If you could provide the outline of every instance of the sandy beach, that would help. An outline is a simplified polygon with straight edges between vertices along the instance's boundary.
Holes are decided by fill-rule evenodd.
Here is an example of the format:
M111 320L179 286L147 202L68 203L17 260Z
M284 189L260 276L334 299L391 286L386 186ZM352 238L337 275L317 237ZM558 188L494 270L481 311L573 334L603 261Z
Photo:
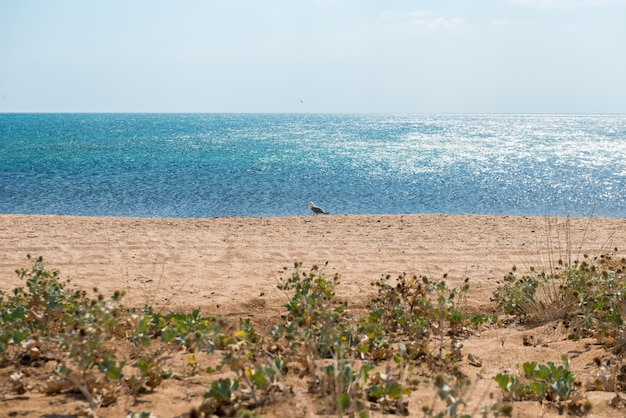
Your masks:
M4 291L18 284L15 269L29 265L26 255L43 256L50 268L56 268L77 285L89 288L96 286L106 292L126 290L129 304L177 307L201 307L224 313L246 313L257 304L278 309L281 296L275 286L287 266L290 270L296 260L306 266L327 264L325 272L340 274L342 281L340 292L351 299L368 295L370 281L384 274L396 275L403 272L440 278L446 273L452 285L470 277L472 302L481 308L490 305L489 297L500 279L515 265L522 271L530 266L549 269L551 262L569 257L576 259L586 253L591 256L623 247L626 242L626 220L609 218L565 218L451 215L352 215L263 218L162 219L0 215L0 274Z
M20 284L14 270L30 265L25 255L43 256L49 267L57 269L76 286L88 289L96 287L106 294L118 290L126 290L125 304L133 306L151 305L162 310L200 308L214 314L250 318L256 325L275 317L283 310L286 295L275 287L281 278L289 275L294 262L301 261L305 267L320 265L327 274L339 273L341 280L336 293L355 307L363 306L373 291L369 283L385 274L395 276L403 272L440 278L445 274L452 288L469 277L468 310L494 313L495 307L490 298L505 274L515 265L524 273L532 266L549 271L558 259L573 261L585 254L592 256L623 249L626 243L626 220L610 218L567 218L454 215L341 215L271 218L159 219L14 215L0 215L0 289L7 291ZM483 350L487 365L483 372L488 375L520 362L521 357L536 355L539 361L548 355L558 360L568 344L577 345L556 337L548 346L536 352L506 356L499 351L489 359L490 338L503 338L495 329L492 336L486 331L480 340L465 342L466 348ZM526 330L522 329L508 339L520 338ZM5 395L0 410L10 407Z

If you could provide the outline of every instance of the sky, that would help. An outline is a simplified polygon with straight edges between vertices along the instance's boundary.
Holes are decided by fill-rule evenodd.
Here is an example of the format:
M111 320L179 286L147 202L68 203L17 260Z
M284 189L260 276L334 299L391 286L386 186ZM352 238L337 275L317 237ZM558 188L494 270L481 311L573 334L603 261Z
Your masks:
M0 112L115 112L394 113L626 113L626 0L262 0L145 1L115 0L0 0Z

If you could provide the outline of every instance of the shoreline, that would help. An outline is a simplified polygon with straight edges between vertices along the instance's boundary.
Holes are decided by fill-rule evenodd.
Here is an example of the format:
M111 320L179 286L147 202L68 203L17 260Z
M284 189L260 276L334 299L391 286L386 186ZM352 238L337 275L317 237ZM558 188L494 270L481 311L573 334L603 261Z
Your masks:
M32 214L18 213L0 213L0 217L31 217L52 218L56 217L61 218L78 218L93 219L97 218L108 219L128 219L151 220L174 220L187 221L206 220L229 219L269 219L325 217L424 217L432 216L453 217L487 217L500 218L504 217L511 218L530 218L553 219L619 219L626 220L626 217L614 216L600 216L596 215L584 216L562 215L534 215L500 214L464 213L399 213L395 214L381 213L333 213L314 215L308 212L304 214L290 215L260 216L246 216L230 215L207 217L160 217L138 216L96 215L47 214L42 214L36 213Z

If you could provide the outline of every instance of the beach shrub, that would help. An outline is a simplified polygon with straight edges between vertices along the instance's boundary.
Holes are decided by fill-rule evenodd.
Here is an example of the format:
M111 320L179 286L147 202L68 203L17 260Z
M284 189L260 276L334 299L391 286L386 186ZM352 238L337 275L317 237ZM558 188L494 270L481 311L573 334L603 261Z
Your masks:
M406 378L402 372L396 373L389 369L384 373L378 372L371 376L371 372L380 358L376 359L370 355L369 337L363 334L363 325L351 314L347 304L335 301L335 287L340 281L336 274L329 280L317 266L313 266L308 272L302 270L302 263L295 263L293 272L290 277L279 284L278 288L288 293L289 301L284 305L287 310L286 321L273 327L270 334L276 342L285 341L288 349L292 352L291 357L303 359L304 367L310 378L309 388L312 393L330 401L319 413L327 414L368 416L369 405L378 404L386 412L404 414L408 409L406 398L411 389L403 382ZM386 338L382 329L377 328L381 332L373 331L382 339ZM378 326L375 321L370 321L371 328ZM402 357L397 356L398 363L403 363Z
M302 271L302 263L296 263L290 277L279 284L278 288L289 294L289 301L284 305L287 310L286 322L272 327L271 334L276 342L285 341L288 348L295 353L302 351L308 373L312 377L311 391L334 400L329 411L340 414L364 411L364 400L380 405L384 411L403 414L409 410L404 398L412 392L406 374L412 364L426 363L433 366L439 360L437 367L452 370L457 385L465 382L463 375L452 365L460 360L462 346L455 338L469 334L471 328L489 320L489 316L465 314L458 305L470 286L466 280L461 288L449 288L445 280L434 281L427 277L400 275L393 286L388 275L371 284L377 288L377 295L369 302L367 315L357 319L350 313L347 304L334 301L335 287L339 281L336 275L329 280L318 267L314 265L309 272ZM372 377L369 373L379 362L392 359L398 371L377 372ZM443 397L452 403L445 406L451 412L456 411L462 400L457 397L458 393L453 391ZM430 342L436 338L439 344L438 356L433 357L428 347ZM444 352L444 341L450 341L449 349ZM448 390L446 385L435 390Z
M17 287L11 296L3 295L1 302L3 314L0 326L1 341L11 343L15 356L23 362L31 362L43 357L43 353L61 350L64 354L59 360L52 377L46 384L43 392L52 393L68 390L79 390L88 400L92 408L116 401L117 388L111 387L111 382L121 380L126 361L120 359L112 343L116 336L123 334L124 323L120 319L122 292L115 292L109 299L94 289L95 297L89 298L84 290L70 289L68 281L61 281L58 271L46 269L42 257L33 260L31 268L17 270L18 277L26 282L26 288ZM10 348L3 343L3 352Z
M570 266L559 260L560 269L552 273L538 272L531 268L530 274L519 276L515 269L505 277L504 284L497 289L493 298L501 310L518 318L523 323L541 323L557 320L563 321L568 332L568 337L574 339L586 337L594 337L607 347L615 347L621 352L625 334L624 319L626 312L626 259L609 254L590 259L585 254L583 262L574 261Z
M435 337L438 341L438 360L458 360L461 346L457 342L457 338L468 335L473 328L485 322L496 321L496 316L466 314L460 307L460 303L469 289L468 279L460 288L449 288L445 280L435 281L426 276L415 276L409 277L405 274L401 274L392 285L389 274L371 283L377 290L377 295L368 303L369 315L359 321L359 331L368 337L361 344L360 351L371 355L376 359L388 358L393 354L389 348L392 342L401 341L410 341L410 345L405 345L408 355L418 359L428 357L428 345ZM450 350L444 354L444 342L446 337L450 337Z
M270 333L275 342L284 340L291 351L296 355L300 354L304 359L304 365L311 379L311 391L331 400L324 413L335 413L342 415L351 411L364 412L365 387L369 371L373 366L366 364L358 366L354 360L356 347L358 342L354 318L350 312L346 303L335 302L335 287L339 281L338 274L328 279L318 266L314 266L307 272L302 270L302 263L297 262L291 275L277 286L289 294L289 300L284 306L288 313L285 322L273 326Z
M200 351L203 352L212 353L217 349L221 350L231 344L235 343L234 332L233 327L231 323L219 317L205 316L201 314L200 309L194 309L191 313L177 312L170 312L164 315L164 319L165 327L160 331L161 341L165 343L172 343L177 346L184 348L191 353Z
M499 307L504 313L517 316L525 322L535 324L568 318L576 302L571 293L567 291L568 283L563 272L552 274L536 271L531 266L529 274L518 276L514 267L512 271L504 277L504 285L497 289L494 295L494 299Z
M348 352L355 346L358 340L353 325L354 319L349 310L346 303L335 303L335 287L339 281L338 275L328 278L319 270L318 266L313 266L308 273L302 270L302 263L295 263L293 272L289 278L283 281L278 285L279 289L291 294L290 300L284 305L288 313L286 322L273 327L271 334L276 341L282 337L288 342L290 349L296 349L300 346L305 348L308 353L315 358L333 358L337 350Z

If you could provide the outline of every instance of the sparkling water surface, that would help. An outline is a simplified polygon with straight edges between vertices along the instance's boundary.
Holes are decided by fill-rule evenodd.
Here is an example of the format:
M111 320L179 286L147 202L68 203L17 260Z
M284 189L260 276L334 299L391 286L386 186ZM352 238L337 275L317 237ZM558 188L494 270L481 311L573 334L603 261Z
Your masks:
M442 213L626 217L626 115L414 115L254 114L0 114L0 213L155 217L286 216L307 214L306 203L311 200L333 213L368 214Z

